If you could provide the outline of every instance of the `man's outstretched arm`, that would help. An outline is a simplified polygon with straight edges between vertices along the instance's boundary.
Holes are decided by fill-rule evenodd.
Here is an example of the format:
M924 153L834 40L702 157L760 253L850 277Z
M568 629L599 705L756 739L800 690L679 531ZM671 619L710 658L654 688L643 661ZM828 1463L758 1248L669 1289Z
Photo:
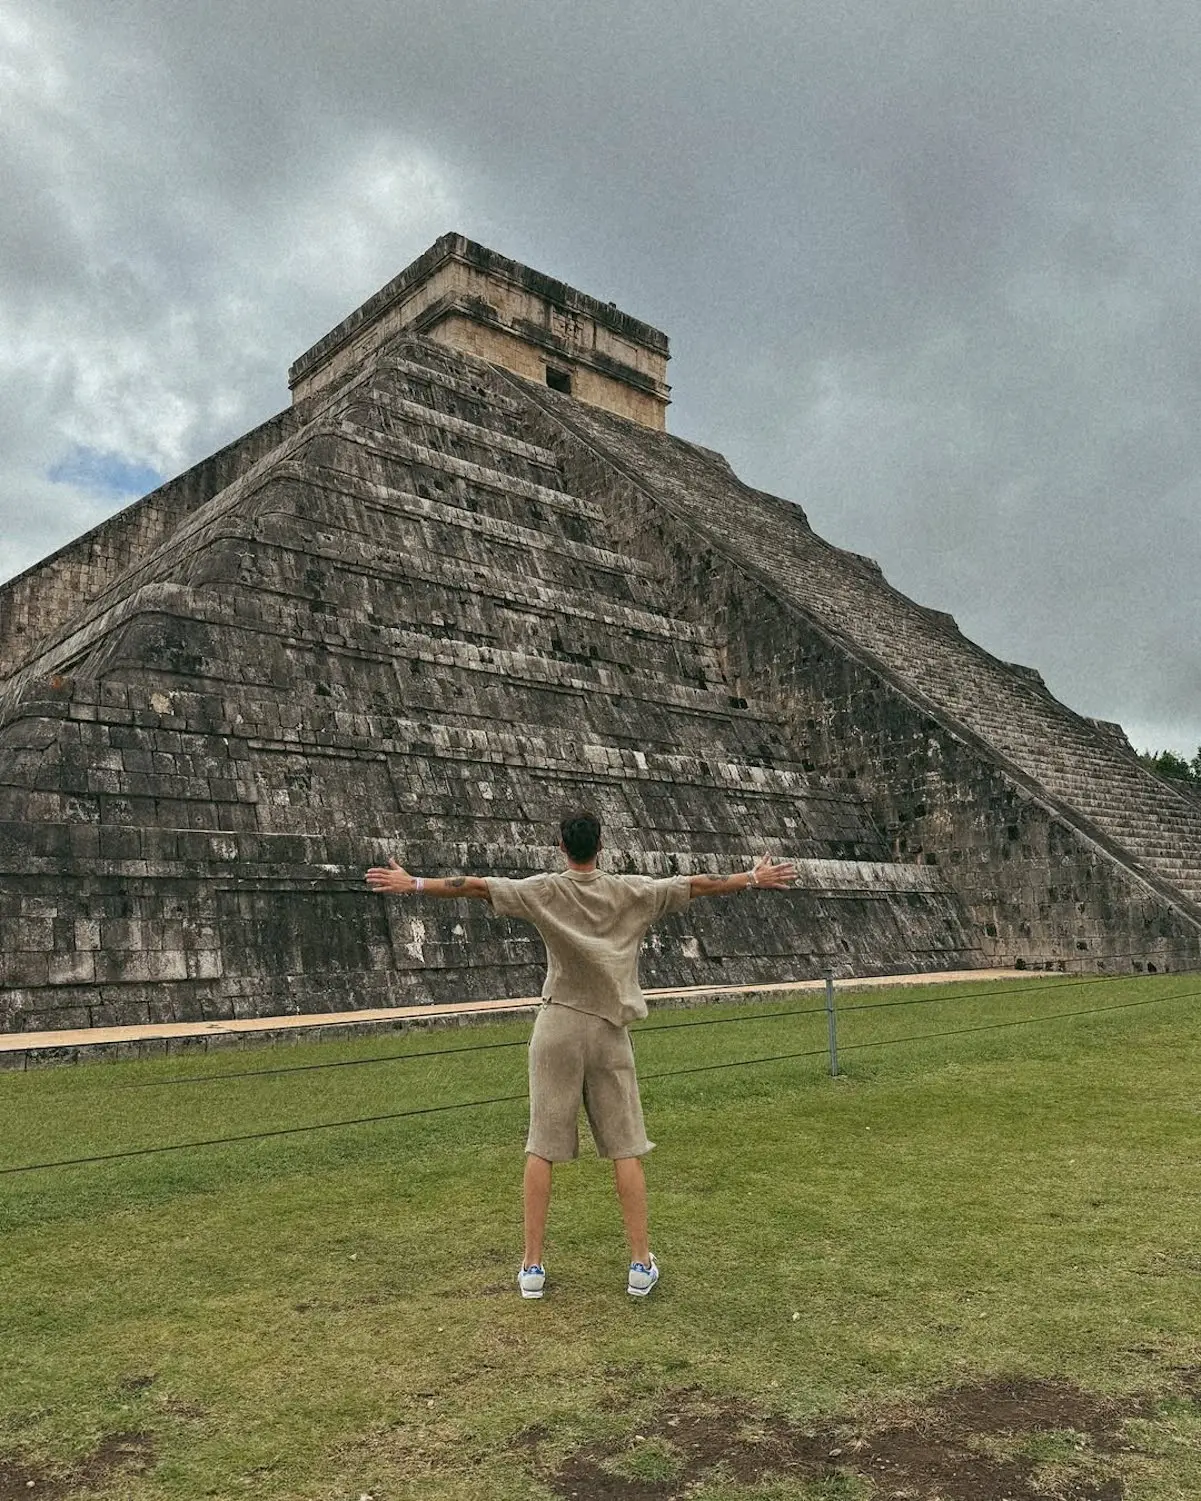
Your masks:
M731 894L751 888L766 889L784 889L796 879L796 868L792 862L785 860L777 861L765 854L756 864L752 871L736 873L729 876L718 876L698 875L690 877L691 898Z
M387 867L371 868L366 874L366 882L372 890L384 894L419 894L427 896L454 898L464 897L491 900L487 881L482 878L461 875L447 878L425 878L412 875L392 859Z

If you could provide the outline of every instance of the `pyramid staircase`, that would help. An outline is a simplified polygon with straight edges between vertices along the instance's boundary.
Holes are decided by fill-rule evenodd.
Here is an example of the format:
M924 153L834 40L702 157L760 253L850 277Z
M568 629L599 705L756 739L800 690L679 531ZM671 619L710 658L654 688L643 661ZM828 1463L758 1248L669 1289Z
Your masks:
M1023 791L1043 801L1054 814L1173 903L1189 926L1201 922L1201 802L1145 768L1119 732L1076 714L1052 696L1036 671L999 660L962 635L950 615L920 606L887 584L875 562L829 545L813 532L799 507L741 484L720 455L505 375L505 384L518 389L552 420L531 429L571 434L682 522L700 547L723 554L765 583L774 595L965 743L1006 772Z

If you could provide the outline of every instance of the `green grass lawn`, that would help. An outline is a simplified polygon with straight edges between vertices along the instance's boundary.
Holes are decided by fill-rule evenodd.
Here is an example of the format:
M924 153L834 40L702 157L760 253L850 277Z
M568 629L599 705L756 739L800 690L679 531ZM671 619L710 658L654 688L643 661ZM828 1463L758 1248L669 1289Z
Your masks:
M824 1015L775 1016L821 998L657 1014L636 1042L649 1128L659 1146L647 1165L662 1284L645 1303L624 1295L625 1252L608 1169L589 1156L557 1170L547 1255L551 1284L541 1304L518 1298L522 1102L0 1177L0 1495L172 1498L261 1496L283 1501L691 1496L703 1501L995 1494L931 1477L872 1481L862 1456L910 1431L948 1434L982 1465L1016 1464L1034 1494L1158 1500L1201 1496L1201 1187L1197 1079L1201 976L1126 981L1029 981L844 997L845 1002L915 1001L841 1013L842 1078L826 1076ZM452 1050L525 1038L529 1023L0 1074L0 1167L523 1094L525 1049ZM1111 1444L1070 1411L1035 1422L965 1418L964 1396L1024 1382L1034 1391L1112 1399ZM1155 998L1157 1004L887 1046L862 1044ZM413 1060L184 1084L170 1080L421 1051ZM815 1050L814 1055L742 1068L701 1070L703 1064ZM825 1467L800 1463L804 1444L829 1445ZM693 1023L749 1011L766 1018L720 1027Z

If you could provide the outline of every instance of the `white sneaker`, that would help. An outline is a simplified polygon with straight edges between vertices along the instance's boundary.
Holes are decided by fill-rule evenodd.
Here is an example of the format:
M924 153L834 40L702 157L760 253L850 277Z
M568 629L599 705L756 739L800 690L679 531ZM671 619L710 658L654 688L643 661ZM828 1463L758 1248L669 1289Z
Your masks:
M545 1267L540 1264L536 1264L530 1267L523 1266L519 1272L518 1283L522 1298L527 1299L542 1299L546 1279Z
M659 1271L653 1253L649 1259L649 1265L636 1261L631 1263L629 1270L627 1290L631 1297L647 1297L659 1279Z

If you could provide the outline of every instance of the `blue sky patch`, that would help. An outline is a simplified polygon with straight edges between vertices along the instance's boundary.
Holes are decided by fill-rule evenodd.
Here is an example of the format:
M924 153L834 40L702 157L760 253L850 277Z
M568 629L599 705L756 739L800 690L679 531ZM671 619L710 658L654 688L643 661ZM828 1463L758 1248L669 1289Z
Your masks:
M95 494L111 498L142 495L162 484L165 477L149 465L114 452L76 445L47 471L47 477L54 483L71 484Z

